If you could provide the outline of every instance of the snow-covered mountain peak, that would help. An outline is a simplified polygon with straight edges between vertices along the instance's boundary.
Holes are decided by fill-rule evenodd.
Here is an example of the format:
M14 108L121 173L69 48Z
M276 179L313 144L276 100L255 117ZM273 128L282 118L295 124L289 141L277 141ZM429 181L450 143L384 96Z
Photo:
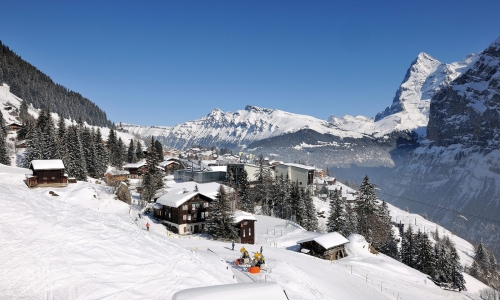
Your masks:
M253 112L257 112L257 113L261 112L268 113L272 113L277 110L274 109L262 108L256 106L248 105L245 107L245 111Z

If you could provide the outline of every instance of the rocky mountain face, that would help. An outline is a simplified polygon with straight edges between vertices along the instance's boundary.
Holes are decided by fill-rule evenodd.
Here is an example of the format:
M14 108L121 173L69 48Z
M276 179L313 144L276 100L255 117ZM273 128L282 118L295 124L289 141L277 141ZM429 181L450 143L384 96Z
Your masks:
M358 170L357 174L350 172L353 177L365 172L372 175L373 180L378 183L381 190L380 195L395 204L421 214L425 212L434 220L473 242L478 242L481 238L500 255L500 158L499 139L500 71L500 39L498 39L477 56L461 75L439 89L431 99L427 135L417 148L404 154L400 162L394 168L382 170L366 169ZM436 206L442 207L446 209L436 209Z

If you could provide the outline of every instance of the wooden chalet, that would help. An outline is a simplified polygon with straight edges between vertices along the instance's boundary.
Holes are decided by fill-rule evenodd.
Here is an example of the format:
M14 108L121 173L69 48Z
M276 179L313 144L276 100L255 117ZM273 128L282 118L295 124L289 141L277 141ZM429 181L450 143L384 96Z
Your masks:
M154 217L166 225L171 230L176 233L182 234L199 233L205 229L206 222L206 218L210 212L210 204L213 200L212 197L199 192L192 191L188 191L184 189L175 189L158 198L154 206Z
M31 161L29 169L31 169L33 174L26 176L26 182L29 188L39 187L66 187L68 184L68 175L64 173L65 168L62 160L58 159L54 159L50 160L35 160Z
M128 178L141 178L147 170L146 160L144 160L137 163L129 163L123 166L124 170L130 172L127 175Z
M253 214L241 211L236 211L234 214L235 223L234 224L237 229L239 237L238 243L247 244L255 244L255 225L256 219Z
M300 246L300 251L311 255L325 259L332 260L336 260L347 256L345 250L345 244L349 243L349 240L348 240L338 232L332 232L320 235L307 239L302 240L297 242Z
M179 170L184 168L182 164L179 159L171 157L167 157L163 162L159 163L159 166L162 168L165 173L169 174L173 174L173 173L175 170Z

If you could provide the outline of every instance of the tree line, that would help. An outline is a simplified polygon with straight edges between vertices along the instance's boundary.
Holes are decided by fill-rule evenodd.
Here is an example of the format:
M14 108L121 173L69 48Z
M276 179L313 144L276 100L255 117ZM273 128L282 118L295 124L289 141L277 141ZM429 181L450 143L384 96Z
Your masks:
M28 104L32 104L34 108L49 110L57 113L58 115L75 120L80 117L90 125L106 127L114 125L107 118L106 113L95 104L77 92L72 91L61 85L54 83L52 79L29 63L25 61L0 41L0 83L7 83L10 87L12 93L25 100Z

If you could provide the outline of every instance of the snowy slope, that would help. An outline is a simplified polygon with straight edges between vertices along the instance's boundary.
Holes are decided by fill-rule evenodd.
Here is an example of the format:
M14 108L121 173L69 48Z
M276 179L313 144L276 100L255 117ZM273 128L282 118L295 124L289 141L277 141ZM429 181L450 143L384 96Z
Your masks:
M170 299L176 291L192 287L251 281L276 281L286 290L290 299L395 299L399 293L399 299L479 299L472 293L456 293L442 290L429 281L426 276L383 255L370 254L362 237L354 235L348 247L349 257L335 262L317 259L294 251L296 241L315 234L282 220L257 215L256 230L257 245L245 245L251 254L263 246L268 268L268 272L250 276L243 267L238 267L233 263L240 253L236 251L231 251L228 243L207 240L197 236L180 238L167 232L164 226L149 220L152 225L150 231L146 231L144 225L146 220L140 218L136 223L134 212L129 213L129 206L119 201L115 201L104 186L81 182L62 188L53 189L59 196L51 196L48 188L28 189L23 182L26 169L0 166L0 242L2 249L0 260L0 298L99 299Z
M18 116L18 112L14 111L20 107L22 99L11 93L8 85L4 84L0 86L0 107L6 124L13 123L13 122L20 123ZM132 135L128 133L122 132L115 132L119 138L120 136L127 146L131 139L138 139ZM38 117L40 110L34 108L30 105L28 109L28 112L35 117ZM109 134L109 128L103 127L99 127L101 131L103 138L107 139L107 137ZM59 117L57 113L51 113L52 118L57 126L57 121ZM67 126L72 124L71 120L66 119L65 122ZM91 126L86 123L84 124L88 127L97 129L97 126ZM14 109L7 111L5 107L11 107Z

